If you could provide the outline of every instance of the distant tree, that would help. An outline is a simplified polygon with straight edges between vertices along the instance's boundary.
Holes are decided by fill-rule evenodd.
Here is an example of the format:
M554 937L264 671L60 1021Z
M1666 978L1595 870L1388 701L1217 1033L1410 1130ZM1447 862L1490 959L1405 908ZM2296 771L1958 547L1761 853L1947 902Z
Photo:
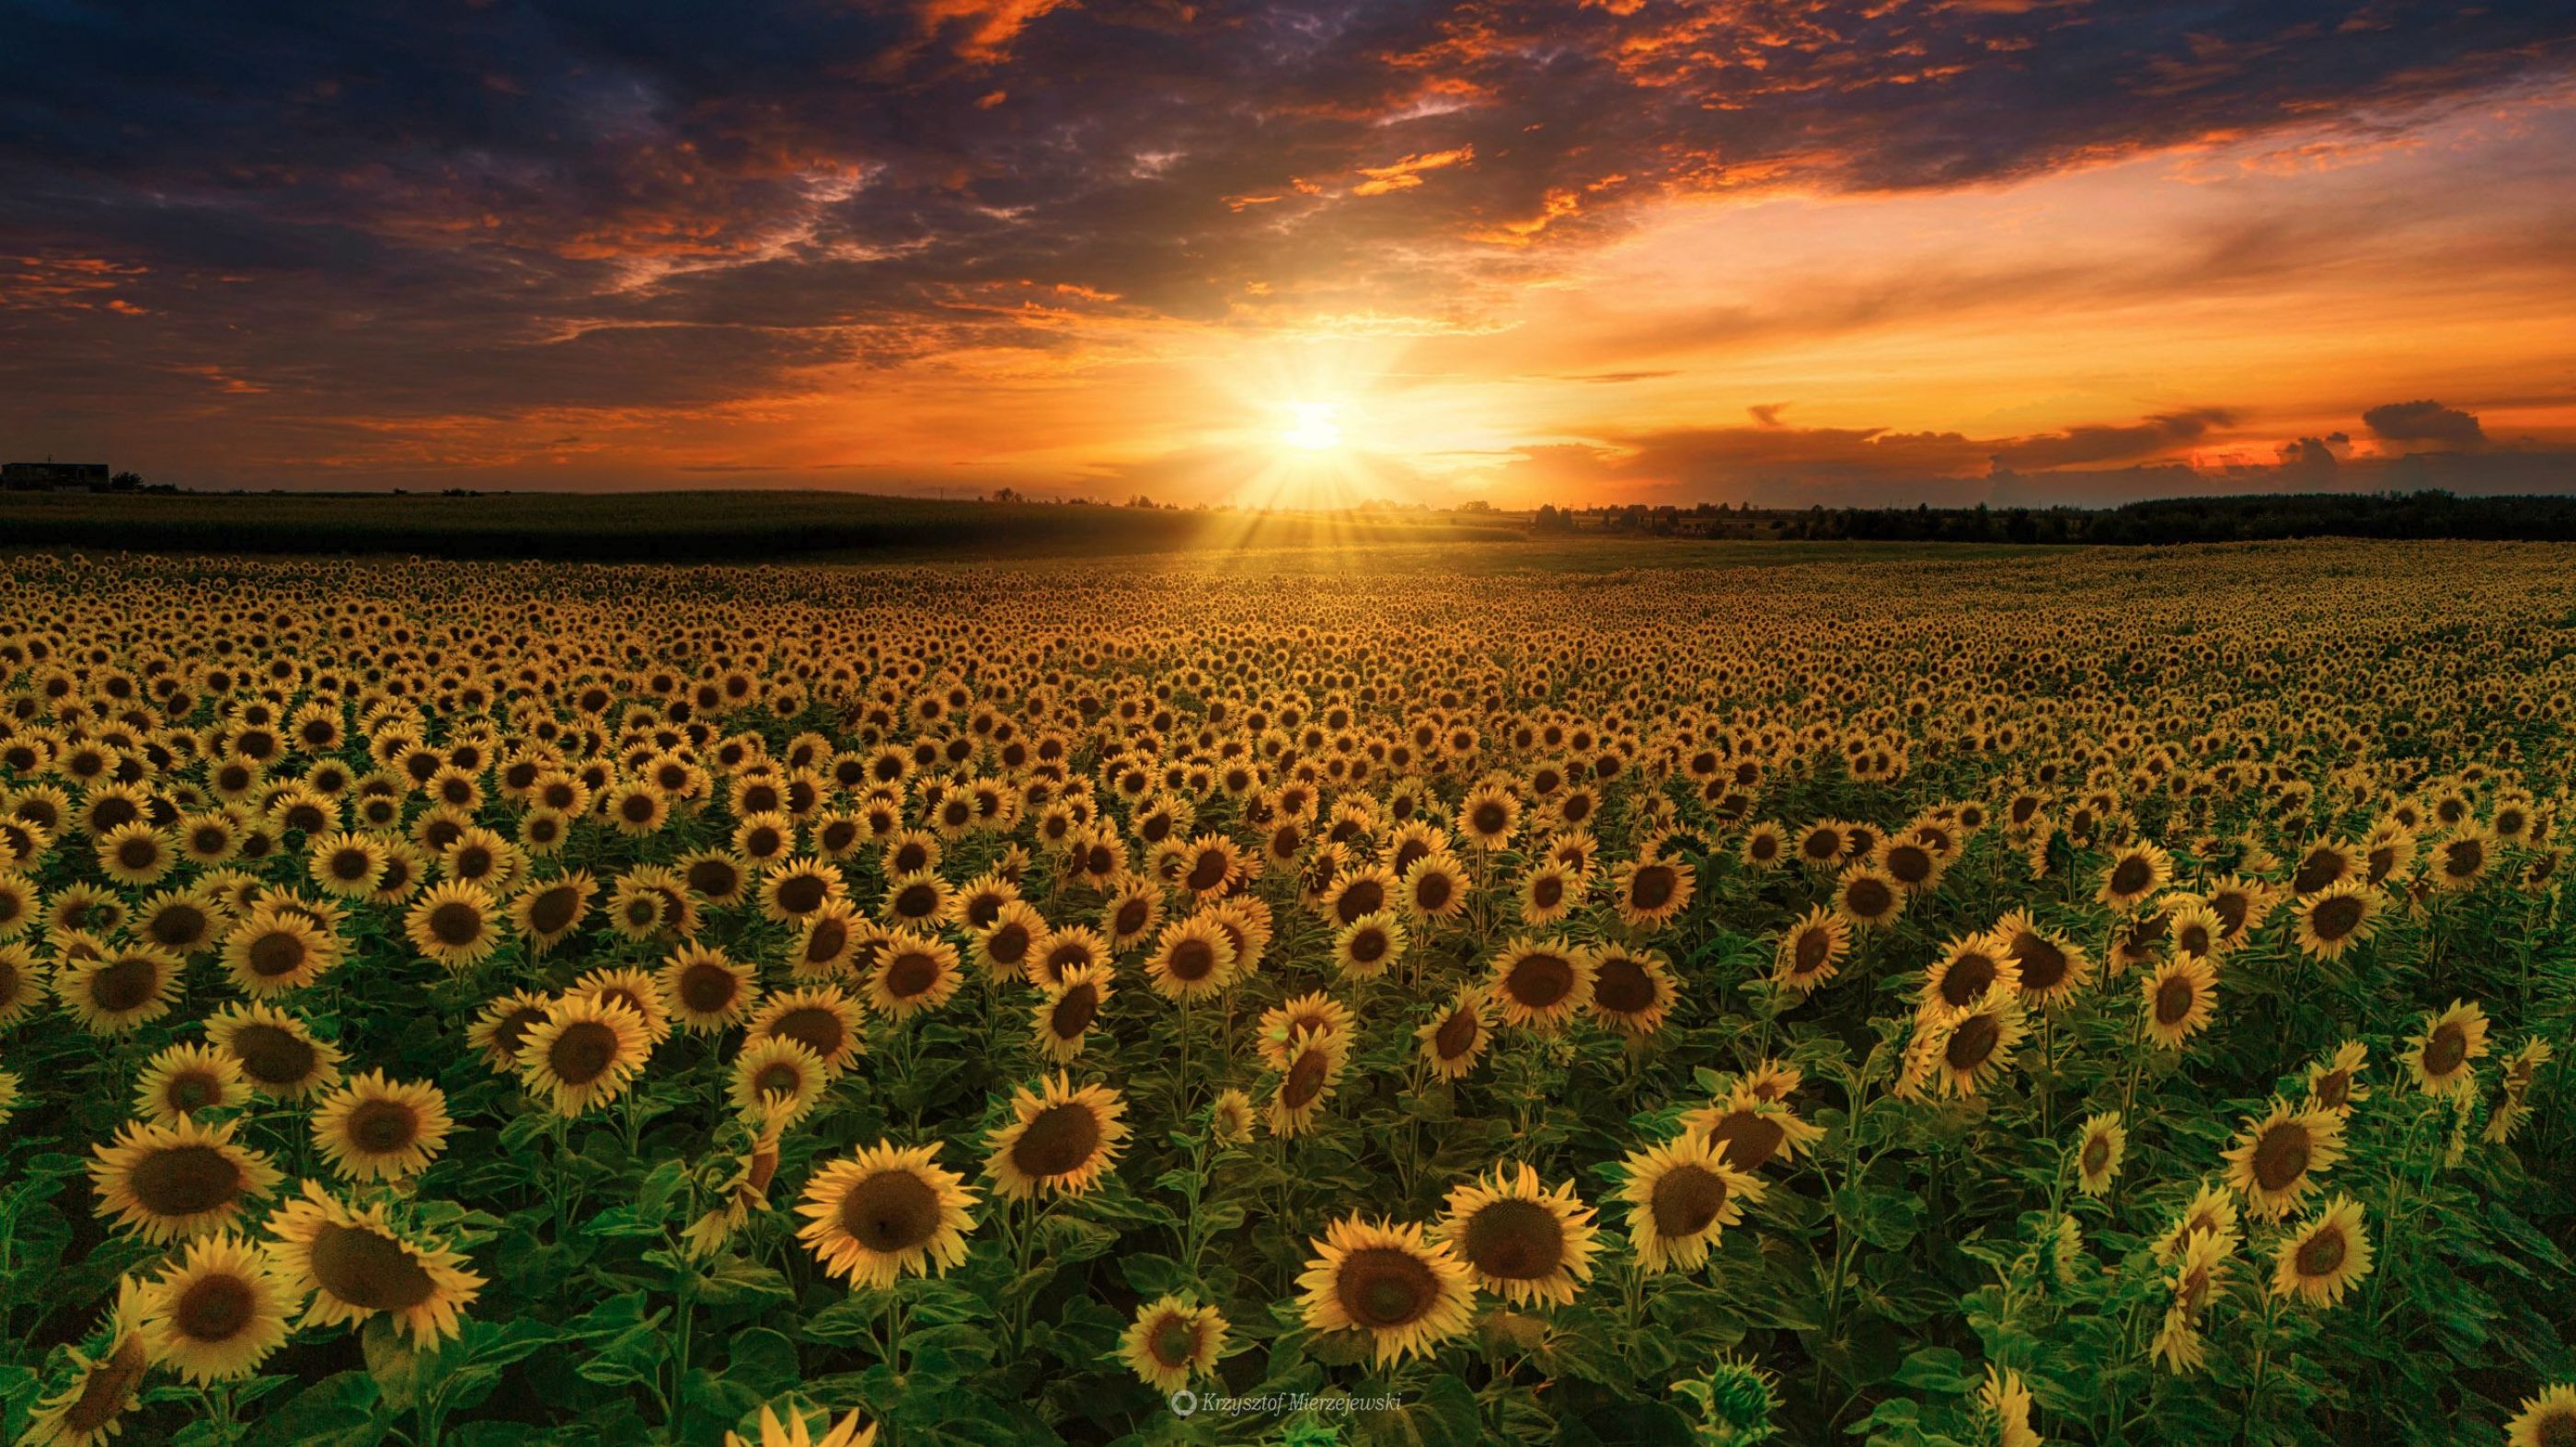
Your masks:
M1004 486L994 490L989 496L989 501L1003 504L1018 503L1024 500L1022 494L1015 488Z
M109 485L110 491L125 492L138 491L144 486L144 480L140 474L129 470L115 473L110 480Z
M1131 508L1150 510L1156 508L1157 504L1146 495L1140 493L1132 496L1127 506Z
M1482 499L1473 499L1458 504L1456 511L1465 514L1491 514L1494 510L1489 501Z
M1542 504L1533 517L1533 530L1543 532L1567 532L1575 529L1574 515L1551 504Z

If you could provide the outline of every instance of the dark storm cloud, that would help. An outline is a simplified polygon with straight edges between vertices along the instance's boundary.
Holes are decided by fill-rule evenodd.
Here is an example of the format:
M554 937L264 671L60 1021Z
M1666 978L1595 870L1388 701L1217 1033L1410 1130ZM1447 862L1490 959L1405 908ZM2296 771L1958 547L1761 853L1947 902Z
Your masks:
M2481 423L2473 414L2428 400L2384 404L2364 412L2363 421L2377 437L2392 441L2441 443L2461 447L2474 447L2486 441Z
M234 418L357 410L430 417L539 407L684 406L760 395L803 367L899 362L965 346L1053 346L1069 318L1404 312L1437 323L1546 270L1553 249L1601 235L1643 200L1732 189L1910 190L1991 181L2202 137L2336 121L2475 92L2567 65L2576 16L2558 3L1988 5L1529 0L1489 3L997 0L456 4L10 1L0 62L0 256L24 273L0 272L0 382L33 420L99 407L76 359L111 353L124 365L101 385L130 412L166 417L203 404L209 370L262 389L229 393ZM2057 445L2100 460L2133 456L2127 438L2082 436ZM1612 361L1602 381L1652 375Z
M2215 426L2227 426L2234 418L2226 409L2202 408L2156 416L2128 426L2080 426L2058 434L2022 439L1999 448L1991 457L1996 468L2007 470L2053 468L2148 457L2198 439Z

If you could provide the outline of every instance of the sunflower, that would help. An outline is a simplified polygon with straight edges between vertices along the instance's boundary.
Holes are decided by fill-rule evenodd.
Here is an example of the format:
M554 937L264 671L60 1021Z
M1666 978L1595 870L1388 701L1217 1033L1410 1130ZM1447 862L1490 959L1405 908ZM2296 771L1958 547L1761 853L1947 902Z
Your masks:
M1072 969L1105 962L1111 957L1107 942L1095 929L1079 924L1051 931L1038 949L1033 952L1026 965L1025 976L1028 982L1042 989L1050 988ZM1211 916L1208 922L1221 931L1223 926Z
M815 1106L833 1079L832 1073L812 1049L793 1037L781 1035L748 1040L732 1063L729 1098L739 1112L747 1116L767 1115L783 1126L796 1124Z
M2367 1046L2360 1041L2346 1041L2338 1046L2331 1056L2310 1066L2306 1072L2305 1083L2308 1099L2313 1105L2348 1116L2354 1105L2370 1097L2370 1087L2360 1079L2359 1073L2367 1058Z
M1850 855L1850 843L1840 822L1833 820L1820 820L1809 825L1799 834L1795 848L1795 856L1801 863L1820 871L1837 869Z
M2219 1236L2194 1232L2184 1239L2175 1262L2170 1284L2173 1295L2152 1348L2153 1358L2177 1375L2197 1370L2205 1363L2205 1345L2199 1327L2203 1314L2224 1283L2231 1246Z
M1686 1112L1679 1121L1683 1134L1701 1137L1739 1170L1753 1172L1777 1160L1784 1163L1793 1160L1823 1138L1825 1131L1801 1118L1779 1099L1762 1097L1750 1083L1741 1083L1721 1102Z
M762 914L777 922L794 923L811 916L830 902L846 897L848 887L837 864L808 856L794 859L764 876L757 895ZM939 902L944 909L944 896Z
M2473 826L2436 845L2431 852L2433 866L2431 877L2436 889L2453 892L2473 888L2488 872L2498 851L2495 835L2484 826Z
M187 891L167 890L153 896L138 909L133 931L145 942L185 958L209 949L230 920L230 912L200 888Z
M1729 1163L1724 1150L1701 1135L1687 1135L1628 1155L1623 1162L1625 1178L1619 1197L1629 1203L1628 1232L1639 1263L1650 1273L1673 1269L1696 1271L1704 1264L1725 1227L1741 1219L1744 1201L1760 1199L1764 1189L1754 1177Z
M2376 928L2379 895L2357 880L2346 878L2301 898L2296 902L2295 937L2300 950L2316 958L2330 960L2339 957L2345 950L2369 938Z
M2528 1096L2540 1068L2554 1058L2555 1050L2547 1041L2534 1037L2526 1040L2504 1064L2502 1091L2488 1125L2482 1133L2482 1139L2494 1143L2506 1142L2532 1110Z
M2507 1425L2507 1447L2565 1447L2576 1442L2576 1382L2551 1385L2540 1393L2523 1401L2517 1414Z
M1690 864L1648 856L1623 864L1611 878L1612 900L1621 920L1633 928L1658 929L1687 907L1695 891L1695 874Z
M153 1358L197 1384L248 1376L287 1339L289 1318L301 1305L301 1299L276 1272L265 1253L243 1238L223 1232L187 1243L181 1258L145 1289L139 1321Z
M399 1180L420 1174L443 1149L452 1126L443 1092L426 1082L394 1082L377 1070L352 1078L316 1103L309 1125L316 1145L341 1177L358 1182Z
M886 896L879 906L884 920L890 928L921 930L933 928L950 913L953 896L950 886L936 874L924 871L899 877L889 882Z
M2127 1134L2117 1111L2092 1115L2084 1121L2076 1150L2077 1186L2082 1194L2097 1199L2105 1195L2118 1175L2125 1157Z
M2001 941L1989 934L1950 941L1940 958L1928 968L1918 998L1918 1012L1926 1019L1939 1019L1990 1001L2016 998L2022 993L2018 965Z
M96 857L99 869L109 878L128 887L150 886L166 876L178 861L177 852L160 832L145 822L133 821L106 832L96 843Z
M2223 1157L2227 1164L2226 1182L2245 1197L2249 1211L2266 1220L2276 1220L2299 1206L2324 1170L2330 1169L2343 1155L2343 1117L2332 1111L2310 1108L2293 1111L2287 1103L2275 1099L2268 1116L2241 1131Z
M1597 960L1592 951L1541 939L1520 936L1507 943L1493 958L1488 990L1500 1006L1505 1022L1551 1034L1590 1004Z
M2167 916L2166 933L2174 951L2179 954L2214 958L2224 953L2228 946L2223 922L2212 908L2195 898L2177 896L2175 904Z
M15 1113L22 1098L22 1081L16 1073L0 1070L0 1126L4 1126Z
M1068 1064L1082 1053L1088 1033L1113 992L1111 972L1107 966L1091 965L1072 969L1033 1006L1032 1029L1036 1046L1057 1064Z
M748 1024L747 1033L752 1040L784 1036L806 1045L835 1076L847 1068L864 1050L861 1032L864 1017L861 1004L834 986L819 986L769 994Z
M1160 927L1163 917L1162 892L1149 881L1133 881L1112 894L1103 904L1099 924L1115 952L1137 948ZM997 876L988 876L959 897L956 922L972 930L997 918L1002 905L1018 898ZM977 903L979 889L990 906Z
M529 1091L546 1098L555 1114L573 1118L619 1097L642 1066L651 1046L645 1022L632 1008L589 996L567 995L549 1009L544 1019L527 1029L517 1054L518 1072Z
M1144 965L1152 989L1168 998L1185 1001L1211 996L1232 982L1236 951L1221 925L1210 915L1196 915L1164 925Z
M1024 979L1029 962L1039 954L1050 930L1042 914L1033 906L1018 899L1001 905L989 926L973 933L975 956L990 980Z
M0 941L11 940L26 932L35 922L38 912L38 893L34 882L20 873L0 867Z
M1228 1088L1217 1095L1210 1108L1211 1135L1218 1145L1227 1146L1247 1144L1252 1138L1256 1115L1247 1092L1240 1088Z
M1234 840L1221 834L1204 833L1191 838L1180 857L1181 869L1176 882L1202 900L1224 895L1243 875L1241 852Z
M1808 910L1783 936L1776 951L1772 979L1776 986L1805 996L1835 976L1850 946L1850 928L1839 913L1820 907Z
M595 880L586 870L577 870L556 879L532 881L514 897L507 914L514 929L528 941L533 954L541 954L576 932L586 917L598 888Z
M390 1223L384 1201L358 1212L308 1179L302 1198L288 1202L268 1223L272 1259L297 1293L313 1293L298 1327L360 1323L382 1312L417 1349L428 1350L458 1331L463 1310L477 1298L486 1279L466 1269L467 1257L455 1250L410 1239Z
M683 1028L700 1033L721 1032L745 1021L759 1001L761 992L753 967L731 958L720 949L692 944L675 951L654 978L659 997L669 1001L670 1010Z
M1133 1322L1122 1335L1116 1357L1144 1383L1160 1392L1174 1393L1198 1377L1212 1375L1226 1343L1229 1325L1215 1307L1200 1305L1189 1297L1167 1295L1139 1307Z
M1641 1038L1654 1034L1663 1024L1677 995L1667 959L1661 952L1610 947L1597 953L1591 1003L1594 1016L1630 1037Z
M129 1275L119 1281L117 1300L91 1340L69 1350L74 1379L61 1392L38 1400L18 1441L22 1447L90 1447L108 1441L122 1428L121 1415L137 1400L142 1383L153 1362L152 1349L140 1325L149 1289Z
M2019 973L2023 1001L2040 1009L2054 1009L2067 1003L2092 980L2094 965L2080 945L2042 929L2028 912L2018 910L2006 915L1995 927L1991 935L2011 957Z
M2403 1059L2410 1075L2424 1094L2438 1096L2466 1095L2475 1089L2474 1062L2486 1056L2491 1048L2488 1040L2489 1022L2477 1005L2455 999L2445 1010L2425 1016L2423 1028L2409 1038L2409 1047Z
M868 1003L880 1014L899 1022L918 1012L938 1009L954 996L961 983L956 949L946 941L898 930L880 952L880 962L868 980Z
M339 831L311 842L307 873L312 882L329 893L352 899L365 897L375 889L386 867L382 844L371 836Z
M2209 1236L2218 1241L2220 1254L2232 1253L2242 1239L2238 1209L2234 1198L2224 1186L2203 1184L2187 1207L2169 1225L2153 1244L2153 1254L2159 1265L2170 1266L2179 1261L2190 1241L2197 1236Z
M1123 1119L1127 1107L1117 1092L1096 1084L1073 1089L1062 1073L1042 1080L1039 1089L1019 1088L1011 1101L1013 1120L988 1134L985 1171L1011 1200L1026 1200L1042 1194L1080 1195L1090 1190L1121 1154L1129 1129Z
M733 1168L719 1187L717 1203L685 1229L684 1240L690 1255L702 1258L715 1255L749 1219L751 1211L767 1206L767 1193L780 1165L779 1141L787 1122L775 1101L763 1101L740 1126L753 1132L746 1148L733 1158Z
M1403 956L1408 943L1406 933L1393 913L1380 911L1362 917L1341 928L1334 937L1332 958L1337 972L1348 978L1369 979L1382 977L1391 965Z
M1523 875L1517 890L1517 901L1521 923L1528 928L1540 928L1565 918L1581 900L1582 884L1580 876L1555 861L1543 861Z
M1437 1077L1452 1081L1465 1077L1490 1047L1497 1009L1488 990L1472 985L1461 985L1445 1009L1415 1032L1426 1062Z
M1951 1014L1933 1027L1925 1046L1933 1075L1948 1093L1962 1097L1976 1096L1988 1077L2006 1068L2012 1051L2027 1034L2024 1012L2017 999L2006 997Z
M480 884L451 880L431 887L414 901L404 916L405 935L422 956L460 973L491 954L503 939L496 917L499 913L492 895Z
M264 1096L295 1100L338 1079L343 1054L336 1046L316 1038L301 1018L264 1003L232 1004L206 1019L208 1040L236 1060L247 1085Z
M635 1013L642 1023L648 1050L671 1038L670 1006L656 975L641 969L600 967L584 973L563 992L566 998L587 998L605 1005L621 1006Z
M2169 883L2172 877L2171 855L2153 843L2140 841L2122 848L2104 870L2095 898L2119 912L2130 912Z
M771 1405L763 1404L760 1410L758 1441L754 1442L729 1429L726 1433L723 1447L875 1447L878 1431L877 1425L863 1423L858 1409L850 1410L820 1438L812 1437L804 1413L791 1406L787 1418L781 1419Z
M487 1066L494 1074L511 1075L518 1069L517 1054L528 1032L544 1020L554 1004L550 996L522 990L489 1001L468 1031L468 1045L482 1053Z
M2338 1195L2329 1200L2316 1215L2282 1240L2277 1249L2271 1293L2275 1296L2295 1296L2311 1306L2337 1305L2352 1285L2370 1273L2373 1253L2364 1224L2361 1205L2347 1196Z
M1500 849L1516 830L1522 810L1521 801L1513 791L1501 783L1487 783L1470 790L1462 800L1453 822L1457 832L1476 848L1487 850Z
M2210 958L2178 954L2161 963L2143 982L2142 997L2146 1032L2160 1047L2179 1050L2189 1037L2206 1027L2214 1017L2216 973Z
M1426 922L1447 921L1466 909L1470 883L1462 863L1446 849L1434 851L1412 862L1391 885L1384 870L1364 870L1345 878L1331 895L1328 909L1336 922L1346 924L1383 908L1391 898L1409 917Z
M237 1121L208 1125L189 1118L170 1124L126 1124L118 1129L112 1145L95 1146L90 1171L99 1214L159 1245L228 1228L235 1223L251 1200L269 1197L283 1177L262 1153L234 1143Z
M1548 1189L1536 1171L1525 1165L1498 1167L1486 1177L1450 1189L1443 1219L1431 1229L1431 1239L1446 1244L1474 1273L1481 1288L1515 1305L1543 1301L1568 1306L1591 1276L1596 1244L1595 1211L1580 1201L1570 1180Z
M166 952L152 947L128 945L107 953L71 958L69 949L52 983L58 1001L71 1010L85 1030L98 1035L124 1035L168 1013L180 987L181 962Z
M1419 1224L1368 1223L1356 1215L1335 1220L1313 1243L1316 1253L1299 1277L1303 1324L1312 1332L1365 1331L1379 1368L1413 1355L1429 1356L1439 1344L1465 1332L1471 1323L1474 1286L1473 1270L1445 1243L1427 1241Z
M1744 864L1756 870L1767 870L1779 866L1789 855L1789 840L1781 826L1771 821L1761 821L1748 828L1739 845L1739 856Z
M1280 1047L1279 1079L1264 1120L1274 1135L1291 1138L1311 1132L1322 1105L1330 1098L1349 1060L1350 1040L1347 1034L1298 1029Z
M142 1072L135 1095L137 1113L149 1122L167 1125L204 1111L223 1109L241 1104L249 1092L238 1060L219 1048L201 1044L170 1045L156 1054Z
M1867 928L1891 923L1906 907L1906 895L1891 876L1873 866L1855 865L1837 877L1831 906L1834 913L1853 926Z
M850 1280L854 1287L890 1289L902 1274L937 1275L965 1261L965 1234L975 1226L969 1211L978 1198L959 1176L933 1164L938 1144L903 1149L882 1141L851 1158L830 1163L812 1177L796 1210L807 1219L797 1232L828 1274Z

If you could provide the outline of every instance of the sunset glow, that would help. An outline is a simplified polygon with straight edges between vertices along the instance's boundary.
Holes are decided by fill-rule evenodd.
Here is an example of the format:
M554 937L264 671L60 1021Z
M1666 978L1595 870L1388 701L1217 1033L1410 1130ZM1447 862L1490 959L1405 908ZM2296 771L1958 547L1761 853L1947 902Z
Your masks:
M1659 0L1438 7L1200 5L1150 22L1095 5L938 2L712 28L677 11L607 27L463 11L451 28L396 6L337 40L279 41L187 11L87 25L27 16L13 114L77 117L119 93L114 123L11 126L0 143L0 374L8 455L98 456L189 487L783 487L1220 503L1258 496L1420 503L2109 501L2170 493L2445 486L2464 491L2563 491L2576 422L2576 78L2563 6L2405 7L2336 27L2275 8L1795 4L1766 15ZM131 84L139 54L169 81Z

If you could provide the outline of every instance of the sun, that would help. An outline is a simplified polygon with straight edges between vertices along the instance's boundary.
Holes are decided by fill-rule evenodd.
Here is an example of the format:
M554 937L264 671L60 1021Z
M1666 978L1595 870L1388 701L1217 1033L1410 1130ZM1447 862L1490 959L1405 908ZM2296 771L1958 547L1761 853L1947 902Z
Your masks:
M1317 453L1338 450L1344 443L1341 404L1326 402L1291 402L1286 405L1287 423L1278 436L1284 446L1300 452Z

